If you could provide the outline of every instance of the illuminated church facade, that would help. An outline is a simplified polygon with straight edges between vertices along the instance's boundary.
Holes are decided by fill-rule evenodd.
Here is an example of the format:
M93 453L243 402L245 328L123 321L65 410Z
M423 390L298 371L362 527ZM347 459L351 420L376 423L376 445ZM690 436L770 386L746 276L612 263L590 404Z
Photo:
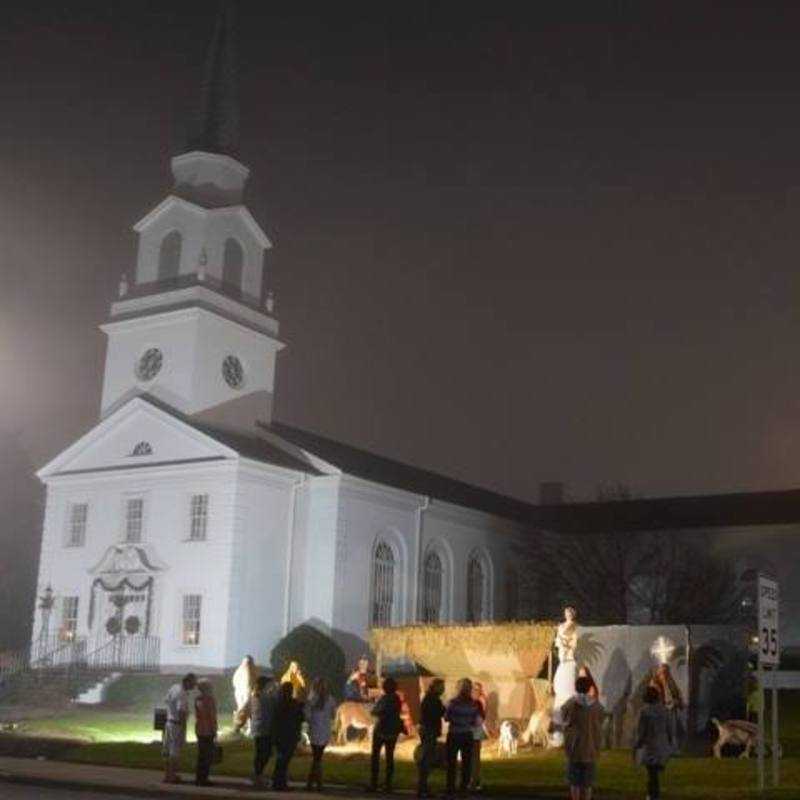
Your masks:
M526 530L527 505L283 425L272 419L277 359L283 348L265 269L270 240L242 202L249 171L237 158L238 137L229 24L222 14L209 51L199 134L172 162L172 193L134 226L139 242L134 274L123 282L102 329L108 338L99 423L37 473L48 488L37 592L53 602L37 604L33 635L34 652L54 659L139 658L138 653L160 668L228 669L250 652L263 662L273 646L294 627L307 622L335 638L350 658L364 649L369 627L417 622L490 621L517 617L520 599L514 548Z

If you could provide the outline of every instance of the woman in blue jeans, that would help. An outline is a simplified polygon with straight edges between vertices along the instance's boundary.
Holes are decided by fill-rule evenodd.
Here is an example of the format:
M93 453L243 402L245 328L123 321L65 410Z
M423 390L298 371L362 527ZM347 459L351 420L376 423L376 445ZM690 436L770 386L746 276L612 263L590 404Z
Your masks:
M474 730L483 720L481 705L472 697L473 685L467 677L459 682L458 694L449 702L444 716L449 724L447 739L447 795L452 796L455 792L455 783L456 763L459 753L461 758L460 792L464 793L468 790L471 774L474 743Z

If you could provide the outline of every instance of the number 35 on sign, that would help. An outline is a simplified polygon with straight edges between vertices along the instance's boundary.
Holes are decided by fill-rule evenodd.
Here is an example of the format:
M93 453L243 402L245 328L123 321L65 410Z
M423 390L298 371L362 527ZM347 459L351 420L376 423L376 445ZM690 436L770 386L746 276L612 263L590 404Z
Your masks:
M759 575L758 586L758 614L759 636L759 662L763 665L778 666L780 657L779 630L779 593L778 584L775 580Z

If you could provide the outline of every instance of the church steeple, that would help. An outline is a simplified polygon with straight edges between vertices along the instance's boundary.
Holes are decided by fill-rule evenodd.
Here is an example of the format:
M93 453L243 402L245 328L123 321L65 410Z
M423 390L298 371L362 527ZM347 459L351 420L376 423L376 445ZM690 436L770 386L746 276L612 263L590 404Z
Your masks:
M212 36L207 47L199 108L188 143L188 151L200 151L231 156L237 156L239 145L239 116L234 8L232 0L222 0Z
M271 247L270 240L243 204L243 194L249 171L234 155L238 145L238 115L232 2L222 3L207 51L200 111L189 150L171 159L174 184L171 194L133 227L139 237L135 280L120 282L120 299L111 306L111 321L102 327L109 339L102 405L104 414L134 394L146 392L186 414L213 415L218 423L250 430L255 419L268 419L271 413L277 352L282 348L270 293L264 297L265 252Z

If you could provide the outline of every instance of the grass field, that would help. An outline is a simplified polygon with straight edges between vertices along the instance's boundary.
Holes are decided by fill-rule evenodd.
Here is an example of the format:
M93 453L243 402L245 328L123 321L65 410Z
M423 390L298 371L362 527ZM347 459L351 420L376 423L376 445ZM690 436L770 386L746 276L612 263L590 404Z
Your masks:
M161 768L160 748L152 728L152 709L163 695L170 678L124 678L101 707L83 708L76 707L47 718L32 719L21 723L14 735L28 738L51 737L67 739L54 757L68 761L143 768ZM756 762L729 758L719 762L709 758L682 757L671 760L665 775L665 797L680 800L692 798L718 798L722 800L752 800L760 796L755 790ZM483 779L490 793L511 795L556 794L564 788L564 760L562 752L527 751L512 759L484 758ZM800 691L782 695L781 736L785 756L781 763L783 788L765 793L764 798L800 799ZM598 796L625 800L644 797L644 770L633 766L629 751L617 750L604 752L598 765ZM354 743L345 748L332 748L326 755L325 779L329 783L363 788L368 776L368 754L365 747ZM252 745L248 740L224 741L225 759L215 770L221 774L245 776L250 772ZM397 788L412 789L416 773L411 758L415 742L399 744L396 778ZM291 775L294 780L304 780L308 767L308 756L298 755L293 761ZM196 752L191 743L184 754L184 769L191 770ZM432 783L434 789L442 788L442 773L438 773ZM222 707L221 720L230 719L229 708Z

